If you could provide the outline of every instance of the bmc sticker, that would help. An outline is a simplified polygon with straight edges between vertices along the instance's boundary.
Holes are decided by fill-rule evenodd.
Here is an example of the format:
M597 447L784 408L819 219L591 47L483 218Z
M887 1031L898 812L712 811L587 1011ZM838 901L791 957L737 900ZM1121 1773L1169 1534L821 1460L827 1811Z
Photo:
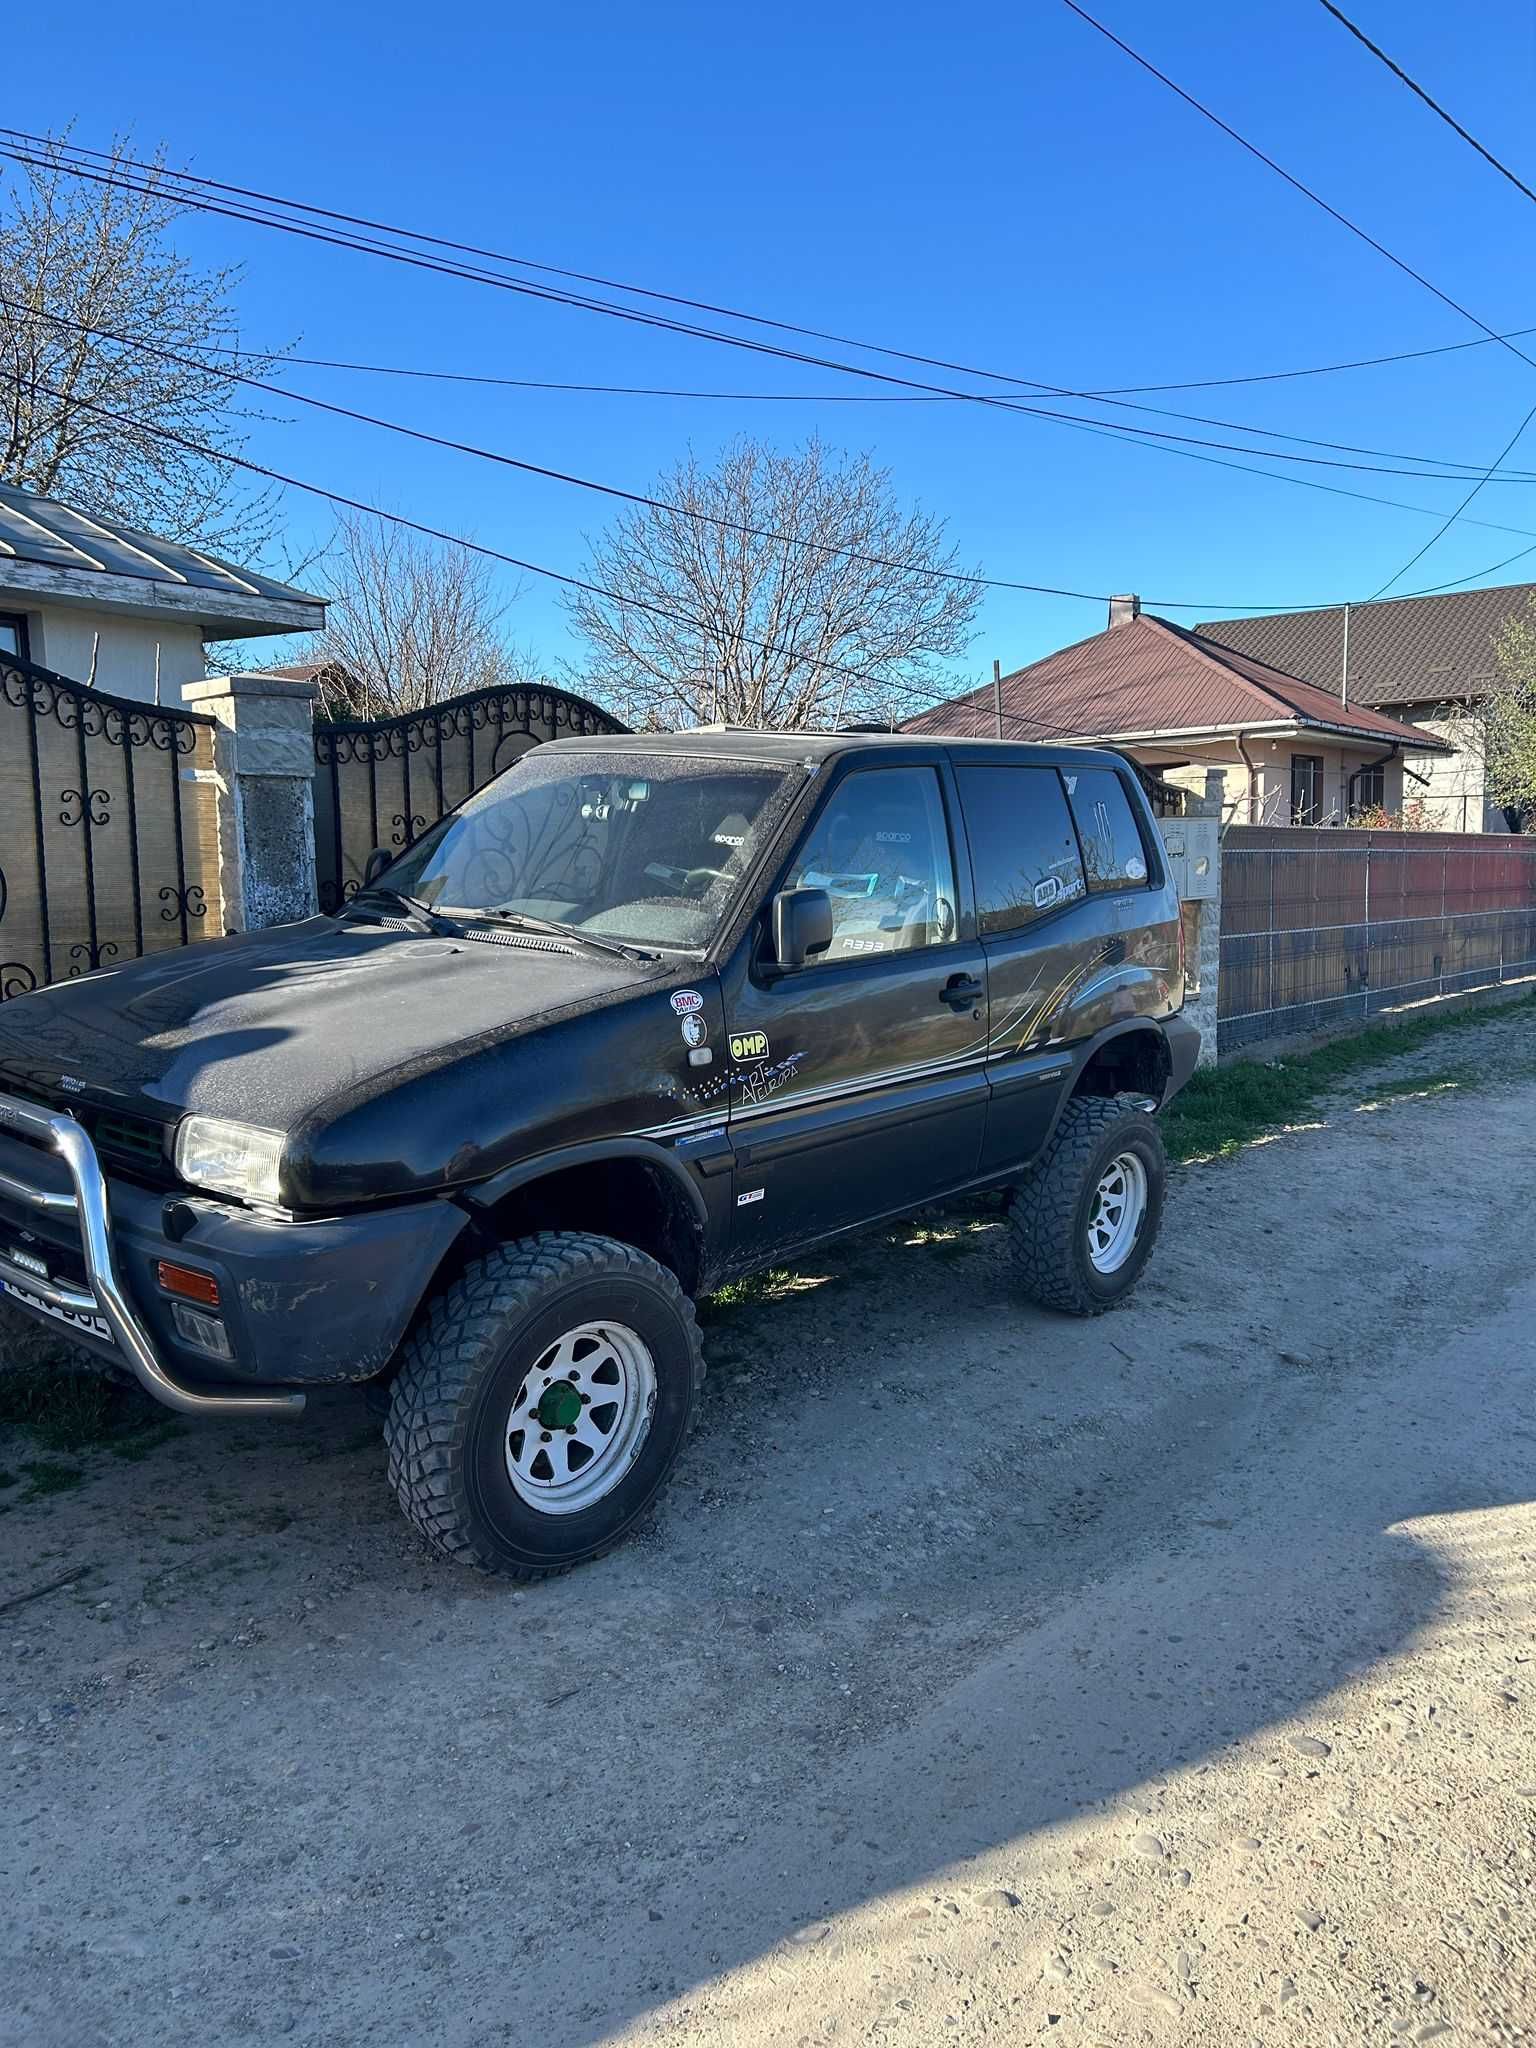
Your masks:
M701 1010L703 1006L703 997L699 992L692 990L678 990L670 996L670 1004L675 1015L680 1016Z
M733 1061L741 1063L753 1063L768 1059L770 1050L769 1041L765 1033L759 1031L731 1035L730 1050Z

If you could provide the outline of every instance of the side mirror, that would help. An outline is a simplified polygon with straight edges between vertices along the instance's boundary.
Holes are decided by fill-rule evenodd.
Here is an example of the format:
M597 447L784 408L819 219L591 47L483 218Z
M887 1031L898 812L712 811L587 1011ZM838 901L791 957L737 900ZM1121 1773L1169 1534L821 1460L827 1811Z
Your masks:
M773 900L772 915L776 971L781 974L799 970L810 960L826 952L833 939L832 899L824 888L801 887L780 892Z
M389 849L382 847L374 847L368 855L364 867L362 881L362 887L370 887L390 865L394 856Z

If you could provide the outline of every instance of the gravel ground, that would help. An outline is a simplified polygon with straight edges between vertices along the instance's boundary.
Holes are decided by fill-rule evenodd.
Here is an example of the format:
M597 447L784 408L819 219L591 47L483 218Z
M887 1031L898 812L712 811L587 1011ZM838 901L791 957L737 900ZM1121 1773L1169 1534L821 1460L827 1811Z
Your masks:
M763 1299L713 1313L704 1420L674 1483L638 1538L601 1565L523 1594L432 1562L396 1517L374 1430L355 1395L326 1398L298 1425L188 1427L133 1461L94 1451L69 1491L13 1486L0 1519L0 1603L83 1565L71 1586L0 1612L0 2041L29 2044L480 2044L962 2042L1289 2044L1536 2041L1536 1633L1532 1627L1536 1289L1525 1193L1536 1169L1536 1081L1447 1082L1455 1034L1335 1100L1317 1124L1176 1176L1159 1255L1132 1305L1082 1325L1019 1304L990 1210L863 1237ZM1531 1024L1519 1016L1475 1034L1481 1070L1529 1072ZM18 1471L27 1447L0 1439L0 1465Z

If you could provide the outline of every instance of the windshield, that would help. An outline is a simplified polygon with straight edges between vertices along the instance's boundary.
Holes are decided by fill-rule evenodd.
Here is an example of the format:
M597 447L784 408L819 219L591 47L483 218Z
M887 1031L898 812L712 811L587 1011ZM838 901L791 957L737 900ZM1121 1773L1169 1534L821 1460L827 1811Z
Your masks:
M538 748L440 822L386 871L383 881L445 912L521 915L566 923L614 939L686 950L704 948L721 926L743 877L781 821L797 781L780 769L669 755L549 752Z

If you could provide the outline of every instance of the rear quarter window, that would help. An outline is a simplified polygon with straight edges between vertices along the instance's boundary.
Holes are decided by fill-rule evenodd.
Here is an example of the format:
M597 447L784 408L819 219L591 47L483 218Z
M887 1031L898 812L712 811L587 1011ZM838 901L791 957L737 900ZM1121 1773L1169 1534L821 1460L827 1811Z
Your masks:
M1063 771L1063 779L1082 850L1083 867L1089 893L1149 886L1148 853L1125 785L1115 770L1087 768L1077 771Z
M1001 765L961 765L956 772L971 846L979 925L983 936L1016 930L1050 912L1084 896L1085 880L1076 837L1060 777L1054 769Z

